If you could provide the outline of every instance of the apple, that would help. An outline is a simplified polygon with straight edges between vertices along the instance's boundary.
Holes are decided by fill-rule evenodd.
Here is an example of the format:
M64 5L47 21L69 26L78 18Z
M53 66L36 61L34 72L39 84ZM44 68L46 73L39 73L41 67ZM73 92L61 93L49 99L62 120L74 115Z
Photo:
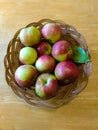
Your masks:
M67 84L72 82L75 81L78 76L78 68L77 67L73 62L69 61L61 61L63 62L58 63L56 67L55 68L54 72L56 77L60 82L61 80L61 83Z
M59 25L55 23L48 23L44 25L41 31L44 38L52 42L53 43L57 41L61 38L61 29L60 25Z
M19 86L24 88L29 87L32 85L34 85L35 80L37 77L38 72L34 66L30 65L22 65L18 67L15 72L15 80L16 82Z
M35 91L38 96L42 98L49 98L55 96L55 95L57 92L59 87L58 86L58 82L55 76L49 73L44 73L40 75L39 75L36 81L35 86Z
M69 42L65 40L61 40L57 42L53 45L52 50L52 55L56 60L60 62L63 61L71 59L71 58L73 54L73 52Z
M41 34L37 27L32 26L30 27L24 28L21 30L19 35L21 43L25 45L26 46L32 46L38 44L40 40Z
M25 47L21 49L19 53L19 61L20 59L21 63L26 64L32 64L36 61L37 57L37 52L34 48L30 47Z
M41 72L52 72L53 71L56 64L54 58L53 58L49 55L43 55L39 57L36 61L35 65L38 71Z
M48 42L44 41L43 41L39 43L37 47L37 51L39 55L44 55L45 54L49 55L51 52L51 46Z

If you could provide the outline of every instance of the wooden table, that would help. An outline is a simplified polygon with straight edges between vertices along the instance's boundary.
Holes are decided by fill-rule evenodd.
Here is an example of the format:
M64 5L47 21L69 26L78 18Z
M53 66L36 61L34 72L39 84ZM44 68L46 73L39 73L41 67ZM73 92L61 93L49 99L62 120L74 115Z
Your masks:
M0 0L0 130L98 130L98 44L98 1L96 0L75 0L77 1L71 0L29 0ZM60 19L67 23L72 25L77 28L80 33L83 34L87 41L87 43L92 52L93 72L89 79L88 84L84 91L81 92L73 101L66 105L57 109L40 108L32 107L28 105L17 97L10 88L7 84L5 80L4 69L4 62L3 62L7 47L9 42L13 36L16 31L22 27L23 27L29 23L37 21L43 18Z

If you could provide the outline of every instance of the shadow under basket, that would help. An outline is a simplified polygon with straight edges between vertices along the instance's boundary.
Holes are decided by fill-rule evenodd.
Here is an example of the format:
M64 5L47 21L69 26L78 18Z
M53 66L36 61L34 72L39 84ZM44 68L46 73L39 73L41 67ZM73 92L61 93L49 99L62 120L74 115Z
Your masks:
M45 106L53 108L57 108L69 102L87 86L89 76L90 76L92 69L92 62L88 62L83 64L78 65L79 73L79 74L78 78L74 82L64 86L61 86L56 96L49 99L45 99L45 100L40 98L35 94L34 87L23 89L17 85L14 78L14 74L16 70L20 65L19 58L19 52L20 50L23 46L20 41L19 38L19 34L22 28L19 30L18 30L8 45L7 52L4 59L5 70L5 74L6 80L8 84L12 89L16 95L17 95L23 99L28 103L34 106ZM32 26L32 25L36 27L40 30L46 23L48 23L52 22L57 23L61 26L62 32L62 39L64 39L68 41L73 45L77 45L83 48L88 54L90 57L90 52L88 47L84 38L73 26L66 24L63 22L59 20L43 19L41 21L35 22L29 24L25 27L24 28Z

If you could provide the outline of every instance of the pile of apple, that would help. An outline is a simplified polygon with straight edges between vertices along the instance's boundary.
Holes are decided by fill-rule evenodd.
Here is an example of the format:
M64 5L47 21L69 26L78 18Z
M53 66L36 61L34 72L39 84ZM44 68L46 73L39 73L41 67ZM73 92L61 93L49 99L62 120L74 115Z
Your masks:
M21 43L25 46L20 50L19 55L19 60L21 64L20 65L16 70L15 73L15 80L19 87L25 88L29 88L33 86L34 86L36 95L37 95L42 98L50 98L56 95L57 91L58 91L61 84L67 84L71 83L77 79L78 75L78 69L75 63L71 60L73 55L73 51L70 43L64 39L60 38L62 37L62 30L60 25L56 23L46 23L39 31L38 27L33 26L25 28L23 28L20 32L19 36Z

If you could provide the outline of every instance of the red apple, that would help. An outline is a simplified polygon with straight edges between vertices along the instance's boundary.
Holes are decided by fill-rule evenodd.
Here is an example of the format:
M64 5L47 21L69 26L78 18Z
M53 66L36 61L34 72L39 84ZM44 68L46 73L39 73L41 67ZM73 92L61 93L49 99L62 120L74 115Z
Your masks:
M55 23L48 23L44 25L41 31L44 38L51 41L53 43L60 39L61 35L61 29L60 25L59 25Z
M37 71L35 67L31 65L23 65L21 66L20 66L16 69L15 74L15 80L20 87L31 87L29 86L34 85L35 80L37 77L38 72Z
M73 63L69 61L65 61L58 63L55 69L55 75L57 79L63 83L67 84L72 82L75 81L78 76L78 70L77 66Z
M37 79L35 86L35 91L38 96L44 98L49 98L53 96L55 96L56 92L57 94L58 88L58 82L55 76L49 73L44 73L40 75L39 76Z
M43 41L39 43L37 47L38 54L41 55L47 54L48 56L51 52L51 47L49 43L45 41Z
M52 55L56 60L61 62L62 61L69 60L72 56L73 53L69 42L65 40L62 40L57 42L53 45L52 50Z
M52 72L54 69L56 63L55 62L54 58L50 57L52 56L47 55L43 55L39 57L36 61L35 65L38 71L41 72Z

